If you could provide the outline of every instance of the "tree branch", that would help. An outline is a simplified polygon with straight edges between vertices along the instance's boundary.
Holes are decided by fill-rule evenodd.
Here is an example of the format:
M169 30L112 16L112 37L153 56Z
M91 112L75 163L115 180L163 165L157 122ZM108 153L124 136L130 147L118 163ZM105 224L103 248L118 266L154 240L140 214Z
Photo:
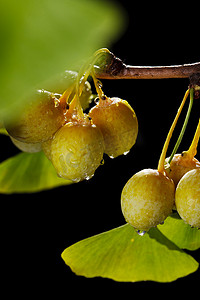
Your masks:
M189 78L195 74L200 73L200 62L195 63L191 64L176 65L168 66L133 66L124 64L123 62L112 53L110 52L107 57L106 64L99 66L95 68L95 73L98 79L155 79L178 78Z

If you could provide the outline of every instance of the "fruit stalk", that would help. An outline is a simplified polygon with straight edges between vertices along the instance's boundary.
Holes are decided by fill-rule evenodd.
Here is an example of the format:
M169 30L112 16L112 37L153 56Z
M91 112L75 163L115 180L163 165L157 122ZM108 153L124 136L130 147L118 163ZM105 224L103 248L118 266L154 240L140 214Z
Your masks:
M93 56L89 58L87 62L83 65L78 74L75 84L75 86L72 86L70 90L68 89L64 92L62 98L61 96L62 101L66 99L66 102L73 90L74 87L75 91L75 95L73 99L70 104L70 107L67 113L73 115L75 111L79 119L85 118L84 117L84 115L82 107L79 98L82 94L85 83L91 72L95 83L96 89L97 87L97 81L94 75L94 70L93 72L94 65L97 61L102 59L106 54L106 56L111 53L108 49L104 48L103 48L96 51ZM99 93L102 92L100 87L97 92Z
M191 112L191 111L193 104L194 96L193 98L194 92L193 88L191 88L190 91L190 101L187 113L185 119L183 126L177 141L170 157L168 163L170 164L173 158L179 147L185 132L189 119Z
M200 120L199 118L199 123L198 123L196 131L192 142L187 152L187 153L189 156L194 157L197 153L197 148L200 136Z
M94 70L94 66L99 60L99 64L102 60L105 63L107 57L110 57L111 53L107 48L101 48L94 53L94 55L89 58L87 62L83 66L79 72L77 80L77 87L76 87L79 92L78 93L79 97L82 92L83 87L85 82L91 73L93 78L95 77Z
M158 170L160 173L164 173L165 172L165 168L164 167L166 155L169 144L170 141L174 130L180 115L185 103L188 96L190 92L190 89L188 89L185 94L180 106L178 110L174 120L172 124L168 134L164 145L162 151L159 161L158 166Z

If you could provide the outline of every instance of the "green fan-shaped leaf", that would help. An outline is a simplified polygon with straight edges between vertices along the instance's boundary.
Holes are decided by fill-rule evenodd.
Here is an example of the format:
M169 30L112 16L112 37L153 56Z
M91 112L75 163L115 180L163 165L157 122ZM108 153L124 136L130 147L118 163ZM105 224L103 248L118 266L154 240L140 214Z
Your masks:
M26 0L11 0L7 1L0 1L0 38L1 42L0 53L0 63L1 67L0 78L0 113L6 115L14 110L12 105L19 105L26 100L28 101L31 91L36 88L43 88L42 82L51 79L65 70L77 67L95 51L99 48L104 47L109 47L110 43L114 41L121 31L123 27L124 16L121 9L118 9L117 5L109 1L73 0L42 0L38 1Z
M94 277L99 276L113 279L117 281L128 281L133 282L138 281L149 280L161 282L170 282L179 278L187 275L197 270L198 264L192 257L181 250L173 243L169 240L157 229L153 228L143 236L139 236L131 226L127 224L122 226L101 234L83 240L69 247L62 252L62 257L66 264L78 275L82 275L86 277Z
M6 160L0 164L0 193L4 193L8 194L13 193L25 193L38 192L42 190L49 189L59 186L64 185L70 184L71 182L58 177L54 168L49 160L45 156L43 152L37 153L21 153L13 157Z
M183 220L179 217L177 213L175 213L169 217L165 220L164 224L158 226L159 230L170 240L174 243L180 248L182 249L195 250L199 248L200 248L200 231L196 228L190 228L192 227L186 224L185 224Z

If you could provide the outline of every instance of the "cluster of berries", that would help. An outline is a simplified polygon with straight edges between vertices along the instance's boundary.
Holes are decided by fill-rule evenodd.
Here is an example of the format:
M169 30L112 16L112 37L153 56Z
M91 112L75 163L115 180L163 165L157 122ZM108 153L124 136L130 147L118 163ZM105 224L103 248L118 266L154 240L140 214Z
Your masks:
M191 145L188 151L174 155L172 159L169 158L165 159L169 142L186 99L189 93L188 89L167 137L159 162L157 170L147 169L141 171L132 176L124 186L121 197L121 205L123 214L127 222L137 229L139 234L143 234L151 228L163 223L165 219L169 216L173 209L177 209L180 216L189 226L200 228L200 162L194 157L197 152L197 147L200 135L200 119ZM169 165L169 160L171 161Z
M197 151L196 150L200 134L200 120L192 143L188 151L184 151L182 154L178 154L174 156L170 164L170 168L166 169L167 176L172 179L174 183L176 188L175 197L175 206L179 214L184 221L191 226L194 227L200 228L200 162L194 157Z
M38 90L36 95L20 113L13 119L5 122L5 126L14 144L22 150L28 152L37 152L42 150L54 166L58 176L74 182L78 182L92 177L97 169L102 163L104 153L113 158L128 152L136 142L138 131L138 121L134 111L127 101L115 97L110 99L102 92L102 83L95 77L94 66L95 62L104 55L110 52L106 49L99 49L86 65L82 67L79 73L73 72L66 72L68 86L64 90L60 88L54 93L43 90ZM200 120L189 150L166 159L167 149L173 132L187 98L190 93L190 103L193 103L193 89L191 88L186 93L169 132L156 170L150 169L142 170L131 177L124 187L121 197L121 207L126 221L140 232L146 232L151 228L163 223L175 207L182 219L191 226L200 228L200 163L195 157L200 134ZM94 105L87 114L83 112L90 107L93 97L90 84L87 80L91 74L98 95ZM60 82L60 87L64 86L65 80Z
M102 163L104 153L113 158L128 152L135 143L138 131L138 124L136 115L134 111L127 101L116 98L110 98L104 95L101 84L93 74L94 83L98 93L98 99L87 115L84 111L89 106L93 97L90 84L87 80L89 74L88 69L80 74L73 72L68 72L67 77L72 74L73 79L68 87L62 94L58 93L53 93L43 90L38 90L36 95L29 102L13 119L5 122L6 129L14 144L23 151L30 152L37 152L43 150L45 154L52 163L58 175L59 176L73 182L78 182L92 177L95 171Z

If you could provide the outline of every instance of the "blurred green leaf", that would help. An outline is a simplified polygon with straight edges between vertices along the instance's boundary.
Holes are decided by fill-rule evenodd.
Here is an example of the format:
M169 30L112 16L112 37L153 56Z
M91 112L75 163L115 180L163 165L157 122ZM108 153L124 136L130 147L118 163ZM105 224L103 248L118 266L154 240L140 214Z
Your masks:
M180 248L182 249L193 250L197 250L200 246L200 231L196 228L191 228L191 226L184 223L184 221L179 217L177 213L174 213L174 214L166 219L163 225L159 225L158 227L161 232L170 240L174 243Z
M36 88L43 88L43 83L47 80L52 79L65 70L77 67L95 51L99 48L104 47L108 47L117 37L121 31L125 19L121 9L117 7L116 3L108 1L75 0L21 0L17 1L0 1L0 38L1 42L0 53L0 88L1 92L0 99L0 114L7 114L13 112L17 108L12 105L19 105L24 101L28 101L31 91Z
M7 135L8 135L7 130L3 127L1 127L0 130L0 134Z
M197 270L198 264L192 257L181 250L161 233L157 228L153 228L143 236L139 236L131 225L125 225L81 241L69 247L62 252L62 257L65 262L77 275L81 275L87 277L92 277L99 276L113 279L117 281L129 281L133 282L137 281L150 280L161 282L170 282L179 278L187 275Z
M46 158L43 152L38 153L20 153L13 157L6 160L0 164L0 193L10 194L13 193L29 193L42 191L42 190L54 188L63 185L68 185L72 182L58 177L54 168L50 161Z

